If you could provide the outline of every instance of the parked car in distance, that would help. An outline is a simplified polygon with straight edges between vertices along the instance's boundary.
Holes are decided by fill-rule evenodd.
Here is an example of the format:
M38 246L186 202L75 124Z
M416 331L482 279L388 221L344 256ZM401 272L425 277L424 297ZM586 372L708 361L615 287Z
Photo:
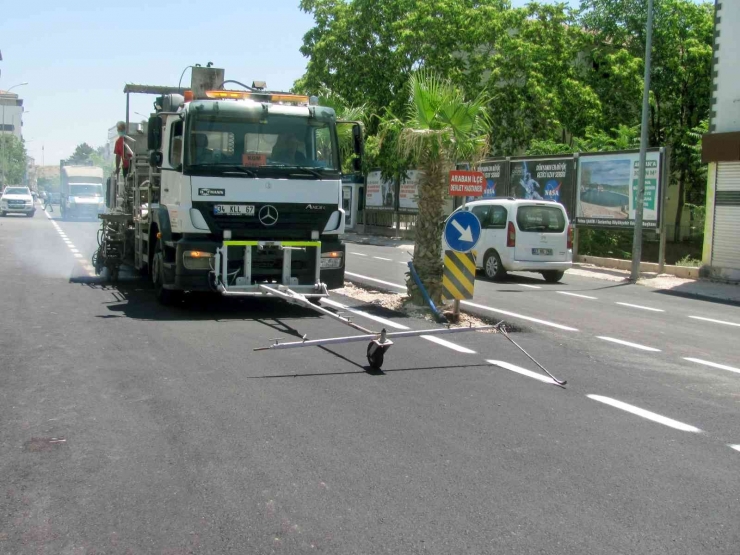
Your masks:
M474 249L476 256L476 267L482 270L487 278L494 280L503 280L508 271L527 271L540 273L547 282L555 283L561 280L566 270L572 267L573 229L563 205L550 201L539 201L508 198L473 201L458 209L472 212L481 221L481 237Z
M33 197L29 188L21 186L9 186L5 188L0 197L0 216L3 217L10 213L15 213L24 214L28 217L33 217L35 213L35 209Z

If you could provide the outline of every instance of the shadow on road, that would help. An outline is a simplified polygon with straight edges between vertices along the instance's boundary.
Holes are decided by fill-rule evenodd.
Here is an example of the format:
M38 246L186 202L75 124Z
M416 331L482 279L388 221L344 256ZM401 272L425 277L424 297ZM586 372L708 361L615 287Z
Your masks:
M115 299L104 303L109 314L96 316L101 319L111 319L121 317L153 321L231 321L236 320L253 321L274 320L284 318L317 318L321 316L311 310L288 304L278 299L264 298L244 298L224 297L215 293L191 293L184 295L183 300L179 305L169 307L163 306L156 301L152 285L139 279L135 280L123 280L114 284L106 283L99 278L80 277L71 279L70 283L75 283L92 289L110 292Z

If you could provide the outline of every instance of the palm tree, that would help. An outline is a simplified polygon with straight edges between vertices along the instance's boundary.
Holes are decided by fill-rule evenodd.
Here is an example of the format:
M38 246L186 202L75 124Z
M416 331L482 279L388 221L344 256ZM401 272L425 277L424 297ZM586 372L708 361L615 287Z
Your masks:
M448 188L448 174L457 161L478 162L488 151L489 128L486 107L487 99L483 93L473 100L466 100L462 92L449 81L425 70L420 70L411 75L408 85L409 99L403 119L389 115L381 125L381 135L395 135L399 156L410 157L416 162L416 167L423 171L418 190L418 215L415 238L414 265L425 288L435 302L440 302L442 290L442 227L444 215L445 194ZM407 279L407 288L412 302L423 305L423 298L410 275Z

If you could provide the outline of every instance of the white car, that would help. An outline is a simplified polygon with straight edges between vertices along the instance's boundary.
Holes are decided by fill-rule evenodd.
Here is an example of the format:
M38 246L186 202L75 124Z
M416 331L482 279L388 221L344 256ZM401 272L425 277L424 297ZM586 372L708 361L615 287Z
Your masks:
M7 186L0 197L0 216L3 217L10 213L15 213L24 214L28 217L33 217L35 213L35 209L33 197L29 188L20 186Z
M573 229L569 222L566 211L561 204L550 201L539 201L508 198L474 201L461 208L476 215L481 223L481 237L474 249L476 256L476 267L483 270L486 277L493 280L502 280L508 271L528 271L541 273L547 282L555 283L561 280L566 270L572 267Z

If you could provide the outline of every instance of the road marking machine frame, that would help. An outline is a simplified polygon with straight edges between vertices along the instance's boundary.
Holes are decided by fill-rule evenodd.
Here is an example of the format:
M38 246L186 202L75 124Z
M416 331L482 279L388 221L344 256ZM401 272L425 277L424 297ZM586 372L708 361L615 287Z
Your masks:
M275 339L273 344L267 347L254 348L255 351L296 348L368 341L367 358L370 368L378 370L383 366L385 352L394 344L392 339L396 339L426 335L443 335L497 329L498 325L492 325L461 327L446 327L433 329L400 331L388 333L385 329L374 331L357 324L350 319L316 304L318 300L329 296L326 285L320 282L321 241L270 241L224 240L214 257L214 272L217 290L223 295L251 297L258 296L269 296L281 299L288 303L306 308L333 319L361 332L363 335L324 338L320 339L308 339L305 334L300 341L280 343L281 339ZM259 283L252 281L252 268L253 248L277 247L283 251L283 260L281 282ZM311 249L315 249L315 283L311 285L299 285L297 279L291 275L292 252L296 249ZM239 277L228 274L229 247L243 247L243 263L240 269L243 275Z

